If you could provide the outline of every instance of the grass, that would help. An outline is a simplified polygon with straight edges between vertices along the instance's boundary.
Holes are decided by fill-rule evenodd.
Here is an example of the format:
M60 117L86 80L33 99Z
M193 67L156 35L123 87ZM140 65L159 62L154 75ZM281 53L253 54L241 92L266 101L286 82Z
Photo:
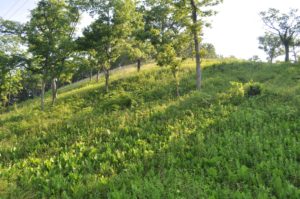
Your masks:
M187 61L179 72L181 98L176 98L174 81L171 72L166 68L159 68L152 64L146 65L138 75L133 67L113 73L109 94L104 94L104 79L99 83L83 81L60 89L56 106L51 107L49 94L45 113L39 110L39 100L35 99L16 106L11 112L0 115L0 198L300 198L300 123L299 119L300 89L300 66L291 64L270 64L224 60L208 60L203 63L203 89L199 92L194 91L195 81L194 65L192 61ZM254 97L247 94L250 88L256 87L262 92Z

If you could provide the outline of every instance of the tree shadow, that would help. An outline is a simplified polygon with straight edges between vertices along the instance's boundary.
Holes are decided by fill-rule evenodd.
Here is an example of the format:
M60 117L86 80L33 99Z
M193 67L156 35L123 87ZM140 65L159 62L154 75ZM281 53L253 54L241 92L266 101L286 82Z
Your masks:
M57 143L53 146L63 147L65 141L72 143L80 133L77 129L72 129L79 133L73 134L70 125L74 123L79 123L84 120L80 118L95 117L100 116L110 118L110 115L114 115L119 111L136 111L140 109L146 109L151 111L151 106L164 106L177 100L175 86L170 86L173 84L171 71L166 68L161 68L160 70L154 71L148 71L132 75L126 78L117 79L111 82L111 92L106 95L104 85L94 85L72 90L59 98L56 107L48 106L45 114L41 117L42 119L37 121L35 129L41 129L33 136L31 129L23 129L18 123L26 118L24 115L14 115L0 122L3 123L11 123L11 126L19 127L21 129L16 128L2 139L9 139L9 137L16 136L18 141L18 145L17 149L2 149L2 154L8 154L2 156L3 160L8 160L13 157L14 160L25 158L31 154L37 146L47 151L49 142ZM204 77L211 76L203 80L203 88L201 92L211 94L221 92L230 88L229 79L219 77L224 73L224 69L228 67L232 70L239 66L232 64L218 64L204 69ZM195 73L191 68L187 68L180 72L180 92L182 97L188 95L196 87L194 79ZM66 118L58 118L52 121L51 112L59 111L67 102L73 109ZM50 123L52 127L46 126L44 129L40 123ZM60 136L68 136L66 140L59 139ZM85 109L92 109L92 111L80 113ZM32 113L28 113L29 122L33 118L29 116ZM42 155L45 151L40 151L37 153ZM60 119L66 120L61 123ZM76 101L80 101L79 105ZM102 106L94 106L100 104ZM72 139L70 135L74 136Z

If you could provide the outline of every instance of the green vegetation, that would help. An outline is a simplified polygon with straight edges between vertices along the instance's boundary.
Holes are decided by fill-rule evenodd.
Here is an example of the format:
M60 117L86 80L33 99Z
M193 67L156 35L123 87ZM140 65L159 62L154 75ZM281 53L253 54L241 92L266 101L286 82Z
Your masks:
M300 70L298 59L300 24L298 10L292 9L286 14L273 8L259 14L267 29L264 36L259 38L260 47L268 56L269 64L263 63L255 54L248 62L235 59L229 59L217 54L213 44L203 42L206 27L210 26L210 17L216 15L217 7L223 0L67 0L39 0L30 15L29 21L23 24L0 18L0 139L0 198L79 198L259 198L300 198L300 138L299 134ZM80 32L78 28L82 14L88 14L95 19ZM285 52L285 63L272 64L273 60ZM294 58L294 64L290 63L290 52Z
M97 1L91 0L39 0L36 7L31 12L29 21L24 24L0 18L0 43L4 45L0 49L0 90L1 112L6 111L8 106L37 96L41 96L41 109L44 110L44 93L52 88L52 106L58 97L57 89L66 83L79 81L88 75L92 76L95 71L99 76L100 70L105 74L105 91L109 93L110 71L116 67L136 63L139 72L143 63L154 59L159 65L170 66L176 80L176 71L180 64L178 60L194 57L196 65L196 87L199 91L201 85L202 73L201 58L217 58L212 44L204 45L200 48L203 28L209 26L208 18L216 14L214 7L222 2L222 0L192 0L188 1L184 0L167 1L163 0L101 0ZM78 31L81 16L85 13L95 18L82 32ZM15 49L22 49L22 53L15 50L10 52L11 45ZM161 57L169 56L173 59L167 60ZM16 87L11 86L15 82L21 85ZM178 86L177 79L174 83ZM14 75L19 73L22 75Z
M204 61L202 91L194 91L196 72L192 61L184 62L178 73L181 97L177 98L172 73L168 68L160 68L150 64L138 74L134 67L113 73L111 77L110 93L105 93L104 79L99 83L85 81L58 89L60 95L55 106L51 106L51 94L46 92L45 111L40 111L38 99L34 99L12 107L10 112L0 115L0 198L300 198L300 133L299 109L300 99L300 66L295 64L266 64L250 62L226 61Z

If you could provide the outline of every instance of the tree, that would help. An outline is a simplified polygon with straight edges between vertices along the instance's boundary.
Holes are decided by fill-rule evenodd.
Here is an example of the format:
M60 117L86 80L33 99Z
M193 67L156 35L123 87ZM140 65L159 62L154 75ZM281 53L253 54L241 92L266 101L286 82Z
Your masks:
M13 56L8 55L3 52L0 51L0 99L2 102L3 107L6 107L9 102L11 101L11 97L14 95L18 94L22 87L21 82L21 73L20 68L19 70L17 66L18 64L18 59L17 59Z
M154 47L153 46L149 41L136 37L137 38L132 38L132 40L127 44L129 44L126 49L128 53L131 60L135 60L137 64L137 71L139 72L141 68L141 63L142 61L147 59L153 55L155 51Z
M216 53L216 51L214 45L210 43L203 43L200 49L200 51L202 55L203 58L213 59L218 57Z
M200 45L201 37L200 37L202 32L203 26L209 26L209 23L205 22L205 18L217 14L212 8L222 2L222 0L176 0L174 2L176 7L175 16L182 24L186 29L190 31L193 37L194 48L195 52L196 72L196 86L198 90L201 88L201 81L202 77L201 66L201 62ZM201 18L198 17L201 16Z
M134 30L134 23L136 23L137 16L136 7L134 1L130 0L123 0L125 1L117 0L103 0L99 1L88 1L83 7L93 13L96 13L98 17L97 20L84 30L83 35L84 36L81 40L81 44L87 49L94 49L96 52L97 62L99 66L103 71L105 76L105 89L107 93L109 90L109 84L110 70L117 59L122 55L123 49L127 45L128 39L132 34Z
M36 97L40 95L40 75L30 70L28 70L28 68L23 69L25 70L21 70L21 82L22 88L18 94L17 97L19 101L24 101L30 98L32 98Z
M93 55L93 51L78 51L80 52L75 52L72 56L72 58L69 62L69 64L73 66L69 67L72 69L72 82L76 82L86 78L90 78L89 79L91 83L94 74L97 68L97 61Z
M178 77L180 68L183 62L187 57L188 59L188 55L186 52L187 47L189 46L190 36L187 31L183 31L178 34L176 38L175 38L170 42L165 44L158 50L158 54L156 58L157 62L159 66L166 66L170 67L175 82L176 90L176 94L178 98L180 96L179 87L179 81Z
M105 75L105 87L107 93L109 90L109 82L110 70L115 60L120 56L120 52L121 48L117 35L118 35L117 31L114 31L111 24L107 22L112 19L108 19L108 21L104 21L103 18L98 18L92 25L85 29L83 33L84 37L81 39L81 43L86 46L86 50L95 52L96 61L96 65L98 69L97 71L102 70Z
M91 49L93 50L88 50L86 53L87 58L88 56L87 62L88 60L88 68L90 71L90 76L89 74L90 79L90 83L92 81L93 73L93 72L95 68L95 66L97 66L96 54L97 54L95 50ZM97 83L99 80L99 72L97 72Z
M261 49L265 51L265 52L268 56L267 59L271 62L269 63L273 63L273 60L277 57L283 54L283 50L281 47L281 41L279 37L275 35L267 33L265 33L265 35L261 37L258 38L259 42L259 49Z
M258 55L253 55L250 59L249 57L249 61L254 62L261 62L261 60Z
M37 8L31 11L31 19L26 28L26 34L29 46L29 52L32 52L33 59L38 60L39 66L32 69L41 75L41 107L44 111L44 100L45 86L48 81L51 80L52 94L52 103L53 105L57 97L57 82L62 74L64 73L65 66L65 62L72 51L72 40L79 17L79 13L77 8L69 5L64 1L56 0L42 0L38 2Z
M296 62L300 61L299 60L299 56L298 56L300 45L300 40L296 38L296 39L293 40L291 45L292 49L292 51L291 51L293 55L295 63Z
M176 87L176 94L178 98L180 96L179 87L178 72L182 61L181 59L177 57L176 52L173 46L169 44L166 44L162 46L158 54L157 58L157 62L159 66L167 66L171 67L172 74L174 78Z
M300 32L300 16L296 15L298 14L298 10L296 9L291 9L288 14L282 13L281 14L279 10L272 8L269 9L269 10L265 12L261 12L260 15L262 18L262 20L271 34L279 36L281 42L284 46L285 50L285 61L289 63L290 57L289 59L290 47L292 43L292 42Z
M135 61L137 64L137 71L139 72L141 68L141 64L144 60L148 59L154 55L155 54L155 50L148 36L146 29L147 24L146 24L144 19L145 13L144 5L143 2L134 1L133 3L134 3L135 10L132 9L131 19L131 23L130 25L132 30L131 34L126 43L127 44L125 48L124 49L124 55L128 56L130 60Z
M97 61L97 53L95 49L88 43L85 37L80 37L75 41L76 43L76 51L77 49L76 55L74 58L74 60L77 64L79 66L78 68L81 72L85 73L88 69L90 80L91 82L92 80L94 70L95 71L97 71L97 76L96 81L99 82L99 70L101 70L101 68L99 68ZM75 74L78 75L80 74Z
M17 95L22 88L21 79L22 81L22 76L21 72L24 68L25 61L25 52L22 47L22 41L21 37L23 25L17 22L6 20L0 19L0 100L2 101L2 105L5 107L11 103L13 96Z
M4 20L4 19L0 17L0 32L2 36L4 35L8 35L21 36L21 35L23 32L23 24L22 24L18 22L8 20Z
M172 43L172 42L180 33L180 32L184 31L182 26L175 18L175 13L174 5L173 1L169 0L147 0L141 9L144 14L144 20L145 24L144 33L144 37L151 42L157 53L163 45Z
M151 43L155 49L156 54L155 58L158 65L170 67L175 81L176 89L176 93L179 97L179 90L178 71L183 59L188 54L186 51L188 45L188 41L189 35L183 25L178 19L176 13L175 1L154 0L152 1L146 1L142 9L144 14L145 24L145 28L144 32L145 36Z

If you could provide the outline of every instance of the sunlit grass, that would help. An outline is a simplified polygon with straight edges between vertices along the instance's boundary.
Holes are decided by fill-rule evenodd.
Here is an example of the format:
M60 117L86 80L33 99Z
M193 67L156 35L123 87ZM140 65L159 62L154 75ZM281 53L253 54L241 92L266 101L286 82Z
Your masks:
M160 68L152 63L144 65L138 74L134 65L114 71L111 76L110 93L104 93L104 77L102 76L99 83L87 79L60 89L57 104L52 108L50 101L50 92L47 95L45 112L41 112L38 98L16 105L9 113L0 114L0 198L152 198L272 198L299 198L299 157L300 145L299 140L300 66L289 64L271 64L238 61L234 60L206 60L202 61L203 71L203 83L201 92L195 91L195 68L193 60L186 60L179 71L181 97L176 98L174 81L169 68ZM256 96L248 97L245 93L251 84L258 85L262 93Z

